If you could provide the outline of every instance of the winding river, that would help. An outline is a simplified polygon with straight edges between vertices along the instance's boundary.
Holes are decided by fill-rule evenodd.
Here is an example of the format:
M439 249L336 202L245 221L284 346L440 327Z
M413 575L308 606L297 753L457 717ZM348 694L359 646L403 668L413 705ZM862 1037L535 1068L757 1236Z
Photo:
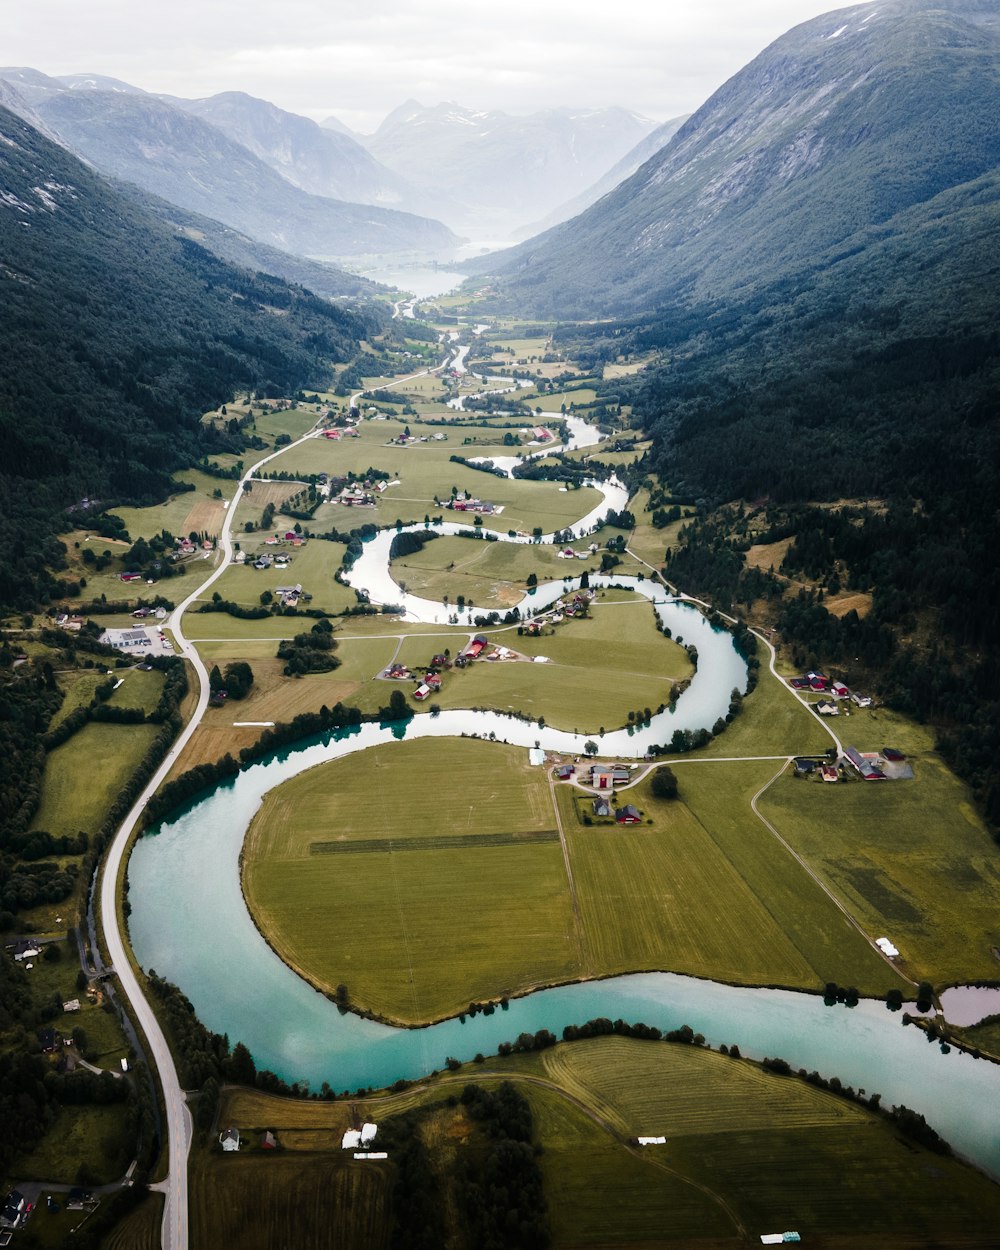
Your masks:
M959 1152L1000 1177L1000 1127L995 1112L1000 1092L1000 1067L954 1051L947 1055L877 1001L827 1009L817 996L785 991L738 988L670 974L637 974L537 991L491 1013L414 1030L392 1028L339 1010L286 966L264 942L247 911L240 887L239 857L247 827L268 791L308 768L394 740L471 735L554 750L582 752L587 737L488 712L448 711L393 725L368 725L324 735L279 752L220 786L138 841L129 863L130 935L139 963L180 985L206 1026L247 1044L259 1066L316 1088L325 1081L337 1091L385 1085L441 1068L446 1058L495 1053L500 1042L545 1028L559 1035L564 1026L600 1016L645 1022L667 1030L687 1022L713 1045L737 1043L749 1057L780 1056L797 1068L813 1069L920 1111ZM732 688L746 689L746 667L727 632L714 629L692 605L667 597L663 588L647 580L591 576L592 586L622 585L650 599L661 622L699 650L697 673L672 712L664 711L642 730L607 733L600 740L601 755L642 756L652 743L668 741L674 730L710 726L727 711ZM402 602L409 618L446 625L450 613L441 604L401 593L388 570L392 531L371 540L351 572L352 584L366 587L374 600ZM544 607L578 581L553 582L522 600L522 609ZM605 482L601 508L626 506L624 487ZM596 523L584 517L574 531ZM444 525L446 534L469 526Z

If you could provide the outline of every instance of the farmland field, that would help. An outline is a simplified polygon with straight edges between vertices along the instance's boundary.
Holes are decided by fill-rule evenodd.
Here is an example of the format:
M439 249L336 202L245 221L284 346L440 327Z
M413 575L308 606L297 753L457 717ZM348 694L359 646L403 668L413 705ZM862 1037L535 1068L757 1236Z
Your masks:
M764 795L760 808L790 843L821 873L869 931L888 935L901 952L900 966L915 980L926 978L938 984L996 978L996 901L1000 878L995 847L973 807L968 789L949 772L938 756L928 752L914 760L914 780L871 784L862 781L830 787L784 777ZM862 751L881 744L881 737L858 742Z
M266 591L274 593L277 587L299 584L314 597L310 606L333 614L357 603L355 592L334 579L334 574L340 566L345 548L343 544L312 539L300 548L275 546L268 547L248 536L242 543L249 556L246 564L229 567L212 588L212 592L247 607L260 607L260 595ZM255 569L251 563L259 552L286 555L290 561L286 568ZM300 628L309 629L314 622L306 619L279 617L271 622L271 633L295 632Z
M576 936L547 783L542 770L530 770L523 750L469 741L438 743L427 740L376 748L367 753L363 772L348 759L313 769L269 794L248 833L243 860L244 891L258 924L285 959L327 990L345 982L353 1002L397 1020L416 1022L459 1011L473 1001L572 976L577 966Z
M186 469L174 474L175 480L194 484L195 490L172 496L162 504L144 508L116 507L114 513L121 516L133 541L141 536L148 538L165 529L176 536L186 535L193 530L198 532L207 531L210 535L219 533L225 514L222 499L212 498L216 489L220 489L225 498L232 497L235 482L217 479L196 469ZM105 541L97 538L98 543Z
M564 621L553 633L534 638L519 635L513 628L485 632L490 641L531 657L547 656L548 663L479 662L463 670L448 671L433 701L443 708L490 706L501 712L514 711L558 727L596 733L601 725L610 730L627 724L629 713L669 702L672 684L691 676L692 667L684 650L655 630L653 612L646 600L623 592L607 591L594 604L589 619ZM398 660L412 667L426 666L435 650L443 646L439 637L431 645L419 638L410 638L401 647ZM455 655L469 636L458 632L445 643Z
M250 830L244 852L244 890L258 923L286 961L327 990L346 983L353 1002L394 1019L417 1023L461 1010L468 1002L522 991L534 984L628 971L664 969L737 982L818 989L829 979L880 995L895 980L892 971L781 844L749 810L750 797L774 774L774 761L677 764L683 801L654 801L646 780L625 793L644 815L638 826L586 826L570 786L557 791L575 885L580 927L577 931L544 776L528 769L520 750L468 741L417 742L374 749L362 772L352 760L316 768L271 792ZM379 932L379 944L369 942L371 925Z
M334 1103L298 1102L250 1090L228 1090L221 1117L229 1124L274 1127L297 1174L310 1175L310 1162L324 1160L335 1177L343 1165L331 1147L348 1124L368 1118L382 1125L404 1111L426 1107L431 1166L460 1167L463 1137L430 1128L467 1081L491 1087L510 1079L531 1104L554 1247L721 1246L737 1244L737 1224L755 1238L759 1230L799 1228L818 1246L866 1245L903 1250L949 1245L988 1250L1000 1215L1000 1188L972 1169L903 1140L889 1124L865 1108L794 1078L774 1075L749 1062L698 1048L603 1036L464 1068L453 1076L444 1074L399 1093ZM201 1155L196 1184L207 1192L232 1182L244 1165L256 1179L259 1153L244 1159ZM370 1219L368 1202L344 1209L343 1244L353 1245L355 1210L362 1221ZM666 1135L666 1145L637 1149L627 1143L636 1134ZM203 1228L214 1230L212 1210L202 1203ZM226 1222L232 1216L217 1210L213 1218Z
M46 830L56 835L82 830L92 835L98 831L112 803L141 760L161 727L153 724L125 725L92 722L85 725L67 741L53 750L47 758L39 807L32 823L33 828Z
M391 1177L386 1164L353 1163L339 1152L309 1156L279 1152L214 1156L202 1151L192 1162L190 1200L192 1244L200 1248L237 1244L244 1250L267 1250L290 1245L289 1232L294 1229L294 1250L379 1250L387 1245Z

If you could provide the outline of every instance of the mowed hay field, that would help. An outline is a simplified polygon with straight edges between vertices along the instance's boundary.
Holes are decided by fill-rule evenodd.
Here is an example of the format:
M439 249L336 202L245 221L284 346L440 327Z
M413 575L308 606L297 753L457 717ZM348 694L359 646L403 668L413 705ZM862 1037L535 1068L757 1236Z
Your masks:
M277 1152L226 1155L196 1154L190 1170L190 1215L193 1246L200 1250L237 1244L243 1250L373 1250L380 1250L388 1244L392 1177L386 1164L354 1162L338 1150L329 1154L306 1155Z
M193 530L211 535L220 533L225 516L223 500L214 498L214 491L219 488L225 498L231 497L237 484L231 480L218 479L194 469L186 469L173 474L176 480L194 485L195 490L170 496L164 503L145 508L117 507L113 511L122 518L132 539L140 537L148 538L165 529L176 536L185 536ZM106 541L96 538L95 545ZM98 545L97 551L104 549Z
M584 826L572 790L562 786L559 795L582 922L589 969L592 973L663 969L736 982L817 989L830 979L881 995L897 978L806 872L753 814L749 800L776 770L771 761L685 765L679 759L671 762L679 781L680 800L655 800L648 779L620 793L619 803L633 802L643 814L643 824Z
M859 781L832 787L783 777L762 799L761 810L791 844L818 871L871 933L887 934L901 951L900 966L913 980L927 979L937 984L997 979L997 964L992 949L998 944L997 899L1000 888L1000 869L994 845L973 806L970 792L931 752L913 758L914 780L873 783ZM862 751L876 744L861 741Z
M899 1138L891 1126L858 1106L794 1079L773 1075L747 1062L692 1048L601 1037L553 1049L543 1055L545 1072L563 1089L625 1128L626 1134L666 1135L667 1145L647 1148L646 1155L718 1194L751 1233L795 1228L817 1244L875 1246L989 1245L1000 1210L1000 1188L969 1167L923 1151ZM615 1199L587 1167L587 1186L576 1185L566 1209L555 1208L552 1222L570 1233L565 1244L586 1244L603 1222L600 1208ZM568 1139L563 1159L553 1158L557 1148L547 1143L542 1168L570 1179L586 1167ZM657 1189L653 1180L635 1199L640 1211ZM668 1214L660 1233L670 1239L679 1236ZM612 1245L630 1243L611 1227L607 1239ZM557 1178L548 1191L560 1192Z
M333 707L336 703L359 704L369 702L358 697L364 683L387 664L398 644L395 638L360 638L341 641L336 653L342 664L330 672L310 674L296 678L284 676L285 662L275 657L277 642L270 640L205 643L198 649L209 668L218 663L223 670L228 662L246 660L254 672L254 684L247 698L207 709L206 715L174 767L174 777L196 765L217 760L228 753L238 756L239 750L254 743L268 722L280 723L293 720L300 713L318 711L322 706ZM379 682L376 691L383 704L387 704L392 687ZM311 628L312 621L295 623L297 629ZM276 624L289 624L289 618L276 618ZM376 708L381 703L369 699Z
M799 1229L812 1245L877 1250L941 1247L993 1248L1000 1211L1000 1187L954 1160L931 1154L898 1136L890 1124L858 1105L816 1087L704 1049L611 1036L581 1041L439 1075L404 1092L330 1103L293 1101L242 1088L227 1090L220 1122L242 1126L274 1127L287 1155L265 1160L279 1168L291 1159L306 1174L311 1154L335 1168L338 1160L325 1153L348 1125L368 1119L383 1125L410 1108L436 1108L470 1082L492 1087L510 1079L531 1103L554 1247L727 1246L746 1243L765 1230ZM460 1138L426 1133L432 1168L460 1166L463 1156ZM256 1159L202 1155L198 1183L207 1187ZM339 1210L345 1245L354 1245L354 1220L367 1221L369 1207L363 1202ZM666 1135L664 1146L633 1148L628 1141L636 1135Z
M458 1012L472 1001L520 992L542 983L572 978L579 968L579 954L561 850L544 772L529 769L526 751L468 740L423 741L378 747L366 753L363 769L351 758L315 768L270 793L249 831L243 854L243 889L257 924L285 960L324 990L347 984L351 1002L397 1021L415 1023Z
M126 725L92 722L85 725L69 739L49 753L44 771L40 804L32 823L32 828L48 831L55 835L72 834L82 830L92 835L99 830L110 806L132 774L160 730L160 726L153 724Z

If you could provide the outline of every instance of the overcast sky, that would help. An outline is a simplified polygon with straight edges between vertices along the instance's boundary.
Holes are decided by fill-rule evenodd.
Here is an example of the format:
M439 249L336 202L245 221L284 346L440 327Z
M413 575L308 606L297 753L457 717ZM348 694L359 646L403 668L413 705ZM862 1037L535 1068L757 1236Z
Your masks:
M333 113L359 132L372 131L389 111L410 97L428 105L452 99L470 108L525 112L556 106L593 107L620 105L660 121L693 110L738 69L792 25L844 5L828 0L496 0L492 4L458 3L453 0L163 0L4 0L1 58L8 65L30 66L52 75L90 71L120 78L148 90L194 98L239 89L319 120Z

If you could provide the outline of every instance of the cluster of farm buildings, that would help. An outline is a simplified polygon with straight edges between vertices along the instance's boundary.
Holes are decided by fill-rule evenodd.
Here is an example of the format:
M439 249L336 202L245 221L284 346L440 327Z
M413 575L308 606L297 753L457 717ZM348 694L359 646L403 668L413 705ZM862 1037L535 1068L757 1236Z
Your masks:
M871 697L852 690L844 683L831 678L823 673L810 671L804 675L788 678L789 686L798 691L820 694L828 696L814 705L814 710L821 715L838 715L840 711L839 703L849 701L861 708L866 708L872 705Z
M405 681L413 679L418 682L411 696L418 701L424 701L429 695L440 691L442 684L442 672L452 668L463 668L476 660L495 661L524 659L518 653L504 646L495 646L491 648L488 640L483 634L476 634L468 644L453 660L443 653L434 654L422 677L414 674L408 666L398 661L392 663L382 674L384 679Z

